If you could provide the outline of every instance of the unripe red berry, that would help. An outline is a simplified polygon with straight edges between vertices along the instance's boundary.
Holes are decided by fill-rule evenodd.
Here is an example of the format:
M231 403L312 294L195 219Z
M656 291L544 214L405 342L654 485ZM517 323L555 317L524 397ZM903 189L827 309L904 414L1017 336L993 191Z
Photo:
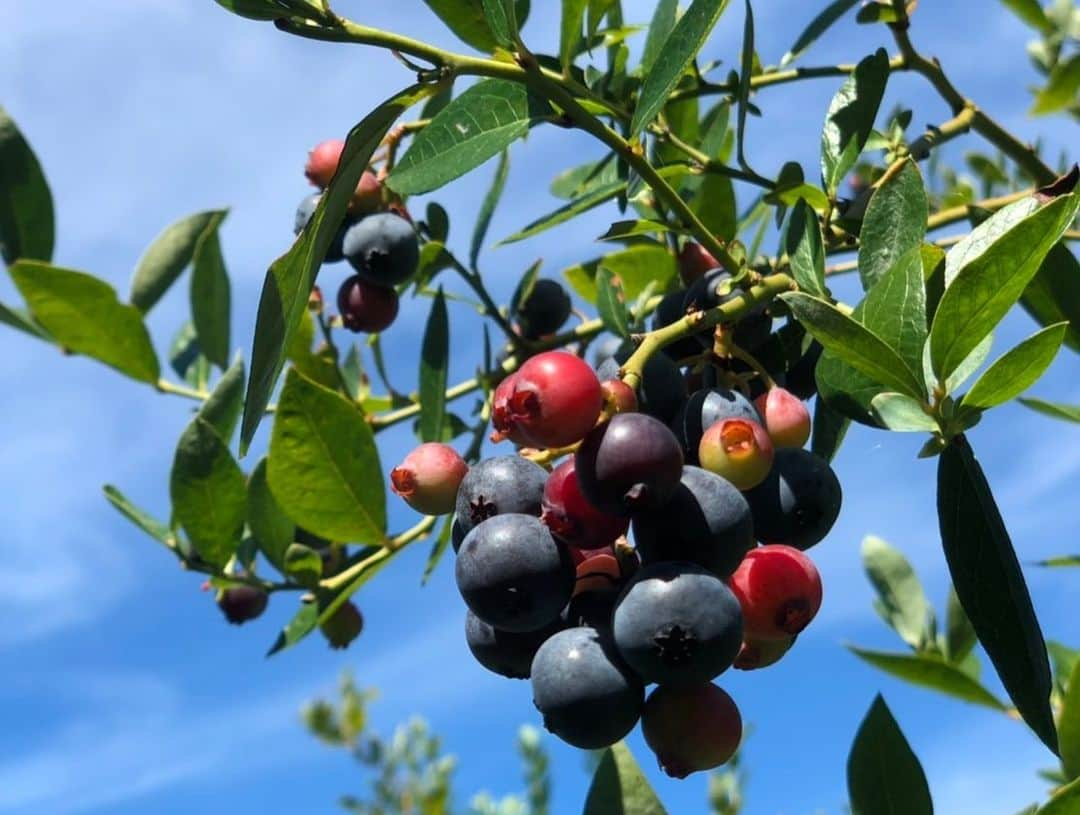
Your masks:
M322 189L328 186L336 171L345 145L345 141L338 139L332 139L321 142L310 152L305 169L305 175L312 184Z
M352 275L344 281L338 293L338 306L344 327L350 331L374 333L383 331L393 323L398 313L399 299L394 288L369 282L357 275Z
M492 398L492 424L494 429L490 436L491 441L497 443L504 440L509 440L519 446L527 446L529 443L520 429L511 419L509 400L514 393L517 374L516 372L504 378L495 389Z
M362 633L364 621L360 610L351 602L347 602L340 607L324 622L320 626L320 630L332 649L344 649Z
M420 445L408 454L402 462L390 472L392 491L404 499L412 508L426 515L444 515L454 510L458 489L468 470L468 465L455 449L444 443L429 442Z
M768 640L745 638L740 650L733 664L734 668L741 670L752 670L767 667L776 663L788 652L795 642L796 636L791 636L784 639Z
M774 448L768 434L760 424L750 420L738 418L728 418L710 426L703 435L698 450L698 456L702 467L723 477L741 490L747 490L761 483L766 477L771 469L774 456Z
M695 281L704 276L707 272L720 266L716 258L706 249L696 242L690 241L685 244L678 257L679 273L684 285L689 286Z
M574 458L570 457L553 470L545 483L544 491L542 520L557 537L574 547L582 549L593 549L609 546L618 536L626 534L629 527L628 519L605 513L593 506L582 494L576 475Z
M638 400L634 389L620 379L608 379L600 383L603 396L604 408L612 415L619 413L634 412L638 410Z
M219 593L217 603L229 623L239 625L259 617L266 609L268 602L268 596L265 591L254 586L245 586L228 587Z
M812 561L800 550L784 545L772 544L759 547L748 553L730 579L730 586L739 601L743 613L745 638L761 640L785 640L806 628L821 606L823 590L820 575Z
M374 173L369 170L365 170L361 177L348 205L348 214L355 216L368 214L378 211L383 208L383 195L382 184Z
M531 446L550 448L562 447L581 440L595 425L601 411L603 399L600 384L593 369L581 358L563 351L548 351L531 358L517 372L504 403L494 405L493 422L496 430L508 437L517 433Z
M714 683L686 687L658 686L646 700L641 719L642 732L646 742L656 755L661 769L670 776L681 779L694 772L716 768L730 760L738 748L742 737L742 720L738 709L731 697Z
M754 402L763 419L763 423L775 448L802 448L809 439L811 432L811 417L804 403L787 390L780 387L774 387L757 397Z

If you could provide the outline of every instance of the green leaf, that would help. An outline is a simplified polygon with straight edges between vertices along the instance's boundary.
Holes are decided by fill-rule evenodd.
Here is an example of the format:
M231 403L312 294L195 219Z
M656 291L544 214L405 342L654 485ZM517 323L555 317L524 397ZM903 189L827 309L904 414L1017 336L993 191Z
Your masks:
M1067 323L1060 323L1038 332L1025 340L998 359L984 372L961 401L962 406L976 408L990 408L1011 400L1026 390L1038 380L1053 361L1065 335Z
M977 637L974 629L961 604L954 588L950 585L946 609L946 630L942 649L947 661L956 664L961 664L972 651L977 642Z
M300 584L309 587L315 587L322 575L322 559L318 552L306 545L297 543L290 543L286 549L284 557L284 573Z
M871 409L875 417L887 429L897 432L936 432L938 428L937 421L924 411L922 402L902 394L890 392L880 392L871 399Z
M477 216L470 247L469 263L472 269L476 269L479 255L493 214L501 198L509 172L509 151L502 151L492 184L484 198Z
M625 743L621 741L603 751L590 785L582 815L668 815Z
M1057 726L1062 766L1069 781L1080 778L1080 663L1073 667L1067 686L1067 691L1063 700Z
M139 310L118 301L115 290L105 282L85 273L53 266L37 261L19 261L8 270L33 316L65 349L96 359L139 381L156 383L160 373L158 360Z
M220 245L219 229L226 213L221 211L208 225L196 243L192 262L193 266L190 294L192 317L202 352L209 360L223 369L227 367L230 350L230 285Z
M715 174L706 174L702 180L690 202L690 208L713 235L726 242L734 239L737 225L736 199L731 179Z
M917 399L924 398L923 385L900 356L876 334L828 303L800 292L792 292L780 296L810 334L839 359L847 363L875 381Z
M929 204L921 175L915 163L908 158L900 171L875 190L869 201L859 234L858 269L864 289L868 291L899 259L913 248L920 246L926 233Z
M656 58L642 85L630 127L630 133L638 134L648 126L664 107L668 97L705 42L717 21L727 5L728 0L694 0L676 24L660 48Z
M877 0L870 0L861 7L856 17L856 22L860 24L885 23L893 23L899 21L899 16L897 10L890 3Z
M560 33L560 47L559 51L560 61L564 69L568 68L572 63L582 37L582 27L583 19L588 0L562 0L562 11Z
M409 148L393 169L387 181L391 188L402 194L418 194L432 191L465 174L499 153L516 140L526 135L530 126L537 118L550 112L546 104L530 96L524 85L506 80L486 79L478 82L448 104L413 140Z
M285 554L290 544L294 541L296 526L285 514L273 497L267 479L267 458L263 457L251 473L248 482L246 513L248 526L259 545L259 549L273 566L281 573L285 574Z
M566 200L574 199L598 187L619 181L614 153L609 153L601 161L588 163L567 169L556 175L549 186L549 191L554 197Z
M319 615L319 603L303 601L300 609L285 626L271 648L267 653L267 657L272 656L296 644L317 628Z
M140 259L136 267L129 296L131 304L145 314L157 303L192 261L198 242L208 228L224 219L227 210L208 210L188 216L168 226L151 244Z
M1012 11L1020 19L1031 27L1044 34L1052 34L1055 30L1055 26L1046 15L1038 0L1000 0L1003 4Z
M780 61L780 68L793 62L812 44L852 7L857 4L860 0L834 0L821 11L801 33L792 46L782 57Z
M423 0L427 5L459 39L477 50L490 54L495 50L496 42L485 16L482 0ZM528 0L516 0L516 15L519 25L523 25L528 13Z
M741 166L746 167L744 155L745 121L748 112L755 53L754 41L755 35L753 11L750 0L745 0L745 6L744 25L741 52L740 68L738 78L738 89L736 99L737 107L736 149L737 160Z
M29 314L22 309L10 308L0 302L0 322L46 342L54 342L53 338L39 325L33 319Z
M183 528L200 558L218 567L223 566L236 551L239 544L246 516L246 480L224 441L210 424L197 416L180 437L170 476L170 493L175 519Z
M837 453L849 426L850 420L833 410L819 394L815 399L811 445L811 451L827 461L831 462Z
M1051 677L1044 641L1013 546L983 472L964 436L960 435L951 441L939 458L938 481L938 511L943 546L956 592L981 642L1021 716L1050 749L1056 752L1056 735L1050 703Z
M677 18L678 0L659 0L653 15L648 31L643 49L640 68L643 76L650 72L660 54L663 47L675 26Z
M1038 412L1053 418L1080 423L1080 406L1074 406L1049 402L1041 399L1020 397L1018 401L1027 407Z
M644 219L626 220L613 223L607 232L596 239L600 241L619 241L629 238L649 235L650 236L659 233L680 232L680 229L659 221Z
M419 426L422 441L441 441L446 415L445 408L449 358L449 330L447 310L441 287L432 304L423 339L419 375L420 413Z
M864 568L881 601L886 620L902 639L915 650L922 650L934 638L934 612L926 597L922 585L907 559L900 552L878 537L866 536L862 543L862 557Z
M496 43L508 48L513 46L518 35L517 23L514 4L514 0L482 0L484 14Z
M795 206L791 214L785 235L785 250L788 255L793 276L802 291L823 299L827 297L825 285L825 252L820 224L815 211L804 201L800 200Z
M136 506L113 485L105 485L103 489L106 498L120 513L153 538L173 551L175 544L175 538L168 526L154 518Z
M291 17L295 15L311 17L318 20L319 15L319 9L313 6L309 6L304 0L215 0L219 5L236 15L250 19L265 21Z
M952 394L978 370L988 357L992 347L993 334L986 337L950 375L946 381L945 390L947 394ZM928 390L933 388L935 377L933 373L928 354L928 347L924 356L924 379L927 383Z
M626 182L615 181L593 189L554 211L532 222L521 230L502 240L499 245L510 244L533 236L572 219L579 215L615 198L626 189Z
M383 474L372 430L362 413L341 395L307 380L294 370L289 370L281 394L271 436L268 469L268 481L275 498L285 513L300 526L323 538L342 542L381 543L386 529L386 506Z
M847 172L853 167L871 133L889 75L889 59L884 49L878 49L875 53L859 62L853 73L844 83L830 104L821 140L821 162L823 185L830 194L834 194Z
M211 425L226 443L230 442L241 413L245 378L243 359L238 353L233 364L225 371L208 398L200 408L197 415Z
M51 192L36 155L7 111L0 107L0 255L9 266L20 258L47 262L51 261L54 245L54 207Z
M1021 304L1038 323L1045 327L1065 320L1070 324L1064 341L1072 350L1080 352L1080 263L1072 252L1061 242L1051 248L1035 276L1024 291Z
M1037 810L1037 815L1080 815L1080 779L1076 779L1067 785L1056 790L1047 803Z
M394 122L405 110L434 92L433 86L413 86L386 101L354 127L347 138L337 172L304 231L288 252L273 263L266 275L259 304L241 434L241 455L246 451L261 420L285 360L285 352L306 309L315 276L345 214L347 205L372 155Z
M602 263L596 274L595 282L597 291L597 310L606 328L613 333L624 338L629 338L629 317L624 299L625 295L615 278L616 276Z
M946 269L947 287L936 312L930 334L931 360L935 374L942 380L948 377L972 350L988 335L1020 297L1050 249L1072 221L1080 207L1080 196L1073 192L1055 199L1010 226L1003 232L993 234L991 243L975 245L958 244L953 251L964 246L964 260L949 283L949 262Z
M880 693L875 699L857 732L847 760L847 783L852 815L885 815L889 813L908 815L933 815L933 806L926 778L920 763Z
M1037 566L1054 568L1059 567L1075 567L1080 566L1080 555L1067 555L1065 556L1058 556L1034 562Z

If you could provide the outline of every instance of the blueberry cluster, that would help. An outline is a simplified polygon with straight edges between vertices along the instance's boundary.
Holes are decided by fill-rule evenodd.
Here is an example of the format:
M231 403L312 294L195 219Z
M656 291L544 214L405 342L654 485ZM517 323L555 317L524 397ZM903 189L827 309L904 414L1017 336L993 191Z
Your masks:
M342 283L336 298L343 326L354 332L379 332L389 327L397 316L400 301L395 287L409 280L416 272L419 261L419 244L415 230L404 208L395 200L371 170L366 170L350 200L345 219L338 229L324 259L328 264L347 260L354 272ZM325 189L336 172L344 145L339 139L319 143L311 152L305 171L307 178L321 191L306 196L297 207L294 230L297 235L307 226Z
M514 441L522 453L492 457L473 466L433 464L426 496L405 496L412 506L454 513L455 581L468 608L465 625L467 646L484 668L511 678L531 678L534 701L548 730L574 746L595 750L620 740L641 720L643 734L665 771L678 778L729 760L741 740L741 717L733 700L712 681L730 667L749 670L776 663L817 613L823 596L819 573L803 551L826 537L840 512L841 486L827 462L801 448L809 438L810 417L801 400L775 383L752 401L742 390L716 384L687 393L686 377L671 356L656 354L646 366L637 392L617 378L633 348L623 346L593 369L578 356L560 350L533 355L492 394L493 439ZM726 296L711 284L723 273L707 272L681 298L686 302L696 287L712 306ZM772 320L760 311L731 330L768 333ZM552 462L564 457L550 472L535 461ZM424 482L416 459L414 483Z

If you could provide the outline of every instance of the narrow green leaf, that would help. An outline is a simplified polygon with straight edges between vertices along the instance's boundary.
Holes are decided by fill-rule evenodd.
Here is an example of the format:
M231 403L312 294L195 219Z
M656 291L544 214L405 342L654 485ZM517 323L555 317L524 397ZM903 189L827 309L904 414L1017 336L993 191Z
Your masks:
M986 337L950 375L946 381L946 394L952 394L979 369L988 357L992 347L993 334ZM928 354L928 346L924 355L924 379L927 383L929 391L933 388L936 380Z
M878 0L871 0L862 6L856 16L856 22L860 24L887 23L893 23L898 21L899 17L897 10L888 2L882 2Z
M948 284L939 304L930 333L931 358L935 375L944 380L1000 321L1019 298L1051 248L1075 217L1080 204L1080 195L1073 193L1056 198L1013 225L978 252L974 246L965 246L965 261Z
M432 304L423 339L419 375L419 389L421 410L419 422L422 441L441 441L446 417L445 406L449 359L449 330L447 310L441 287Z
M902 256L913 248L920 246L926 233L929 205L921 174L913 161L909 159L900 171L875 190L869 201L859 234L858 270L864 289L868 291Z
M198 343L194 327L190 321L185 322L177 332L170 344L168 358L170 366L176 374L194 387L201 389L201 382L204 370L208 379L209 373L209 363L202 355Z
M491 186L484 198L478 213L471 241L469 258L470 268L476 269L479 255L492 217L504 190L509 171L509 152L504 150L501 154Z
M934 639L934 612L912 567L903 554L878 537L866 536L862 543L862 557L864 568L882 603L886 620L902 639L915 650L921 650Z
M219 5L236 15L250 19L265 21L291 17L296 15L319 19L320 9L302 0L215 0Z
M1080 54L1075 53L1068 57L1061 59L1051 72L1046 84L1037 94L1030 111L1030 115L1045 115L1055 113L1076 105L1080 90Z
M947 661L956 664L962 663L972 652L977 642L977 637L974 629L961 604L954 588L950 585L946 609L946 628L943 651Z
M885 815L889 813L908 815L933 815L933 806L926 778L920 763L882 697L878 694L860 725L849 753L847 764L847 783L852 815Z
M1037 273L1025 290L1020 303L1038 323L1045 327L1065 320L1070 324L1065 337L1065 344L1075 351L1080 352L1080 262L1065 244L1059 242L1050 249Z
M630 132L636 135L646 128L662 109L669 95L708 37L727 4L728 0L693 0L686 12L677 22L665 40L651 69L645 77L631 123Z
M54 341L45 329L38 325L28 313L21 309L12 308L0 303L0 322L44 341L49 342Z
M565 71L572 63L582 38L582 30L583 20L588 0L562 0L562 11L560 31L560 47L559 51L560 61Z
M849 426L850 420L833 410L819 394L815 399L811 445L811 451L827 461L831 462L837 453Z
M505 245L526 239L572 219L583 213L603 204L615 198L627 188L625 182L615 181L596 188L552 212L532 222L521 230L502 240L498 245Z
M209 360L223 369L227 367L230 350L230 329L231 299L230 284L220 244L219 229L226 213L221 211L208 225L196 243L192 262L193 268L190 292L192 320L196 330L202 352Z
M19 261L8 270L33 316L64 348L96 359L139 381L156 383L160 373L158 360L140 313L134 307L120 303L113 288L103 281L88 274L53 266L37 261Z
M737 206L733 184L729 178L715 174L705 174L690 203L691 209L714 236L726 242L735 238L737 225Z
M511 298L508 309L508 316L512 320L518 316L521 305L531 296L542 268L542 260L536 260L520 278Z
M496 40L486 19L482 0L423 0L427 5L459 39L477 50L491 54L496 48ZM524 23L528 9L528 4L518 0L516 14L519 25Z
M678 4L677 0L659 0L651 20L641 58L641 72L643 76L648 75L660 54L663 47L676 24Z
M601 161L588 163L567 169L556 175L549 185L549 191L553 196L565 200L570 200L581 196L595 188L619 181L614 153L609 153Z
M391 188L402 194L418 194L432 191L468 172L504 150L511 143L526 135L530 126L537 118L550 112L546 104L531 97L524 85L506 80L486 79L478 82L448 104L413 140L409 148L393 169L387 181Z
M105 485L103 489L106 498L120 513L153 538L171 550L174 548L175 538L167 525L155 519L147 513L136 506L113 485Z
M175 519L183 528L200 558L218 567L223 566L236 551L239 544L246 516L246 480L224 441L210 424L197 416L180 437L170 476L170 493Z
M1065 556L1058 556L1034 562L1037 566L1054 568L1059 567L1075 567L1080 566L1080 555L1069 555Z
M936 420L924 411L922 402L902 394L890 392L880 392L871 399L871 410L880 423L889 430L897 432L935 432L939 429Z
M1022 393L1037 381L1053 361L1065 335L1067 323L1060 323L1038 332L1025 340L998 359L984 372L961 401L962 406L976 408L990 408L1008 401Z
M584 808L583 815L667 815L665 808L648 782L632 754L622 741L603 751L589 788Z
M365 388L370 389L364 369L360 352L357 343L351 344L344 360L341 365L341 371L346 383L350 398L359 400Z
M482 0L482 5L485 17L496 42L500 45L509 48L513 46L518 35L517 22L515 14L514 0Z
M319 606L315 601L310 602L304 601L299 610L284 627L275 642L267 653L267 657L272 656L296 644L317 628L319 613Z
M36 155L7 111L0 107L0 254L6 264L13 264L17 259L51 261L54 245L54 206L51 192Z
M812 184L800 182L788 187L778 187L766 195L764 199L767 203L775 205L780 204L787 206L794 206L801 200L806 202L815 212L822 213L829 207L829 200L824 191Z
M658 233L681 232L682 230L659 221L644 219L626 220L613 223L607 232L596 239L600 241L617 241L639 236L652 235Z
M736 151L737 159L741 166L746 166L744 154L745 124L751 92L751 82L754 64L755 48L755 36L753 12L750 0L745 0L745 9L738 91L736 100L737 104Z
M372 430L362 413L341 395L307 380L294 370L289 370L281 394L271 436L268 469L268 482L275 498L285 513L298 524L313 533L329 540L381 544L386 528L386 506L383 474Z
M348 202L372 155L394 122L405 110L434 92L433 86L413 86L384 102L352 129L346 141L337 172L303 233L288 252L273 263L266 275L259 304L241 434L241 455L246 451L261 420L285 360L285 352L306 309L315 276L345 214Z
M877 382L917 399L924 398L922 383L909 368L902 358L877 335L830 304L800 292L781 295L799 321L828 351Z
M1080 778L1056 790L1047 803L1037 810L1037 815L1080 815Z
M267 479L267 458L263 457L258 463L248 479L246 514L248 525L258 544L259 549L273 566L281 573L285 574L285 555L286 551L295 538L296 526L284 513L272 495Z
M144 313L148 312L168 290L192 261L200 238L210 226L221 221L227 215L227 210L209 210L190 215L168 226L152 242L138 262L131 285L129 297L131 304Z
M801 33L792 46L782 57L779 66L783 67L793 62L812 44L852 7L857 4L860 0L834 0L821 11Z
M800 200L793 208L785 235L785 250L788 255L793 276L802 291L823 299L827 297L825 285L825 250L819 221L815 212L806 202Z
M1053 418L1080 423L1080 406L1074 406L1050 402L1036 398L1022 397L1018 401L1027 407L1038 412Z
M597 291L597 310L606 328L613 333L624 338L629 337L629 317L625 300L625 294L617 282L614 274L602 263L596 274L595 282Z
M242 358L238 353L233 364L225 371L208 398L200 408L197 415L211 425L226 443L230 443L234 431L239 420L242 407L245 372Z
M938 474L938 510L943 547L958 597L1006 689L1023 718L1050 749L1056 752L1057 740L1050 703L1051 677L1044 641L1013 546L985 477L965 437L961 435L953 439L940 456Z
M1080 777L1080 663L1074 667L1070 676L1057 725L1062 765L1067 778L1071 781Z
M828 110L821 140L821 162L823 185L830 194L834 193L846 174L854 165L871 133L889 75L888 55L884 49L879 49L874 54L861 60L833 99Z
M1044 34L1053 34L1056 28L1045 13L1038 0L1001 0L1002 4L1008 8L1020 19L1031 27Z

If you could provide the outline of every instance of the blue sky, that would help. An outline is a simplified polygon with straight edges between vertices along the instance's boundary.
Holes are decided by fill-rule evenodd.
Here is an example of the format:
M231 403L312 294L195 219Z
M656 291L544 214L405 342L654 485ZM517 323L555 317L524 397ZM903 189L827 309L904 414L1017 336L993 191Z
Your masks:
M360 789L363 781L347 758L331 753L304 734L296 711L313 694L331 692L342 668L382 691L372 716L383 732L415 711L429 718L460 759L459 791L513 792L519 784L513 737L520 723L538 723L526 684L497 678L472 663L462 639L463 609L447 560L425 589L418 586L427 544L409 549L360 595L368 629L348 652L331 652L316 639L270 661L262 654L294 607L277 598L261 620L240 629L225 626L198 576L188 574L104 503L100 485L113 482L160 517L168 517L167 480L175 439L190 417L188 406L127 381L88 360L62 358L51 348L10 332L0 334L0 378L9 384L0 411L6 434L0 484L6 520L0 567L0 700L0 813L336 812L336 795ZM411 77L383 52L300 41L200 2L98 0L49 15L29 0L0 4L2 103L19 122L42 159L58 205L57 263L94 272L125 291L140 252L166 224L192 211L231 205L222 239L233 282L234 346L247 352L266 264L289 245L294 205L308 189L301 173L307 148L338 135ZM869 609L871 595L858 558L859 540L869 532L885 537L908 553L940 608L948 585L934 515L934 464L914 460L921 439L854 429L835 464L846 490L843 513L831 536L813 551L827 585L825 606L796 649L774 670L722 678L755 730L747 746L749 815L840 812L844 801L844 759L859 719L881 689L927 769L939 812L1010 813L1040 796L1043 785L1032 773L1051 758L1019 724L903 685L860 665L841 645L900 646ZM1011 406L995 412L971 433L1024 561L1073 550L1075 527L1067 512L1080 472L1078 431ZM1076 136L1074 124L1025 118L1034 73L1022 55L1029 33L995 3L966 1L920 7L912 36L925 51L944 54L955 83L1027 140L1043 134L1053 156ZM822 118L837 80L769 90L757 99L767 118L750 122L746 148L756 168L770 175L793 156L813 175ZM539 128L514 152L509 186L489 235L501 238L557 204L545 191L553 172L602 153L585 135ZM506 300L518 274L539 256L548 276L599 251L593 241L617 215L606 209L535 240L488 252L482 262L494 291ZM366 22L458 48L419 0L390 4L341 1L339 11ZM1068 573L1027 570L1046 635L1076 644L1080 639ZM761 58L775 63L819 4L783 2L756 7ZM386 338L398 387L410 390L427 302L407 303ZM855 60L885 41L885 31L840 23L801 60L806 65ZM436 194L451 215L451 247L465 252L474 212L493 169L488 167ZM548 737L555 768L556 813L579 811L588 781L580 754ZM672 813L701 811L705 777L676 782L659 776L637 734L630 740ZM918 78L900 75L891 80L884 108L901 98L915 106L914 126L945 120L947 111ZM470 375L479 333L462 306L452 316L453 379ZM1077 357L1065 353L1035 390L1044 397L1079 402ZM162 351L187 313L183 284L150 315L151 329ZM741 13L734 2L704 54L731 64L740 49ZM554 43L558 24L550 0L536 7L526 32L531 43ZM1032 330L1030 320L1017 313L998 331L996 354ZM414 442L403 432L385 438L382 463L388 471ZM392 526L405 528L416 516L392 501ZM647 21L650 2L627 2L629 20ZM343 272L329 266L326 289L333 292ZM970 135L951 154L979 145ZM0 300L15 299L4 277ZM837 289L851 302L853 280Z

